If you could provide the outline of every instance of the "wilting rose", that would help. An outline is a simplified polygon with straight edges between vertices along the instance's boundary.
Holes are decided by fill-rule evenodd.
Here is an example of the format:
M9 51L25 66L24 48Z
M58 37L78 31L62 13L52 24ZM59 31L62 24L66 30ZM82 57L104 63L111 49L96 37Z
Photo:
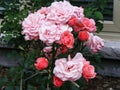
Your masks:
M89 80L87 79L91 79L95 78L96 75L94 66L90 65L90 62L89 61L85 61L84 59L84 65L82 71L83 76L86 80L87 81Z
M53 78L53 82L56 87L61 87L62 86L64 82L59 78L55 76Z
M101 37L95 36L92 34L88 34L90 35L88 41L86 43L87 46L90 47L91 52L94 53L95 53L99 51L103 48L104 44L104 43L103 39L99 38Z
M80 20L84 17L84 9L81 7L74 6L74 15L72 16L74 16Z
M69 55L67 60L66 58L57 59L55 63L55 67L53 71L53 72L55 75L55 76L59 78L63 81L75 81L79 79L81 77L83 65L83 61L84 59L81 53L77 53L75 57L72 59L71 58Z
M74 40L73 34L71 32L67 31L66 31L61 35L60 39L60 43L64 45L69 48L73 48Z
M86 31L80 31L78 35L79 40L83 41L87 41L89 37L89 33Z
M46 58L42 57L41 57L37 59L35 64L34 64L37 70L42 70L48 67L48 60Z

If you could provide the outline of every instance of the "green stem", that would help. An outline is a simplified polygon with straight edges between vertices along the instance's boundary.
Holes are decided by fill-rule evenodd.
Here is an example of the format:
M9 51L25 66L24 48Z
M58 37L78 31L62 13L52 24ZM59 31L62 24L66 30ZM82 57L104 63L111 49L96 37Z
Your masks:
M25 81L26 81L34 77L39 74L46 73L48 72L46 71L42 72L38 72L25 79Z
M23 80L22 82L23 73L21 73L21 77L20 84L20 90L22 90L22 86L23 82L22 84Z

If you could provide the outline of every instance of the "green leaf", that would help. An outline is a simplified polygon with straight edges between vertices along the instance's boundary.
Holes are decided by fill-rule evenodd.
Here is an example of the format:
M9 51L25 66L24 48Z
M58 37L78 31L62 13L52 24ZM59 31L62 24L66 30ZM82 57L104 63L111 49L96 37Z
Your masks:
M103 14L101 12L97 11L94 13L94 14L97 19L102 20L103 20Z

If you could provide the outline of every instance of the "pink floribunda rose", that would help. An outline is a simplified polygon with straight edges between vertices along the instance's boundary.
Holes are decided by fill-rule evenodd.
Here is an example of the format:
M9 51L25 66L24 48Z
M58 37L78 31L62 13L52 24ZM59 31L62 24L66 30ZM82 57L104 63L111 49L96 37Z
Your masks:
M58 2L53 2L49 8L50 11L47 16L47 19L54 22L54 23L61 24L61 23L64 24L70 19L73 14L74 11L72 10L74 10L73 7L69 2L65 1L62 2L62 1Z
M48 21L43 21L41 26L42 27L38 28L39 34L39 39L46 43L47 44L51 44L57 40L61 39L60 38L60 30L58 30L57 25L54 24Z
M74 6L74 16L80 20L84 17L84 9L81 7Z
M73 59L72 60L69 54L68 59L66 58L57 59L55 63L55 66L53 72L55 75L55 76L59 78L63 81L75 81L79 79L81 77L83 65L83 59L84 59L81 53L77 53Z
M90 47L91 52L94 53L98 52L99 51L104 47L104 43L103 39L99 38L101 37L95 36L93 34L89 34L89 38L87 42L86 43L87 46Z
M87 30L89 32L95 32L96 30L95 21L92 19L90 19L85 17L83 18L78 22L80 23L76 23L73 27L76 32L83 30Z
M87 79L91 79L95 78L96 75L94 66L90 65L90 62L85 60L83 62L84 65L82 71L83 76L86 80L87 81L89 80Z
M41 9L37 11L38 13L47 15L49 13L49 9L46 7L42 7Z
M41 57L37 59L35 64L34 64L37 70L42 70L48 67L48 60L46 58L42 57Z
M60 79L58 77L54 76L53 78L53 82L56 87L61 87L62 86L64 82Z
M33 13L29 14L27 18L26 17L22 23L22 27L23 29L22 34L25 35L25 40L35 40L39 39L39 34L37 28L41 25L41 21L45 19L45 15L38 13L34 12L36 13Z
M68 25L72 27L77 23L78 23L79 19L78 21L78 18L74 17L71 17L68 22Z
M60 44L62 44L69 48L73 48L74 41L74 37L72 33L68 31L66 31L61 35L60 40Z
M41 25L42 26L38 28L39 34L39 39L48 45L50 45L54 42L56 42L60 40L61 35L63 32L69 30L67 31L72 31L72 27L71 29L68 25L57 25L51 22L47 21L43 21Z

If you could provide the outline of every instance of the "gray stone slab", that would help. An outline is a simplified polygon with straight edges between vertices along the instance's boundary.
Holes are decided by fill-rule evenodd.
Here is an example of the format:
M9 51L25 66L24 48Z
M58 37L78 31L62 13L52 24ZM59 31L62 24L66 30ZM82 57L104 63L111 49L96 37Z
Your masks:
M104 56L102 57L109 59L120 60L120 42L106 41L105 43L105 47L99 52Z

